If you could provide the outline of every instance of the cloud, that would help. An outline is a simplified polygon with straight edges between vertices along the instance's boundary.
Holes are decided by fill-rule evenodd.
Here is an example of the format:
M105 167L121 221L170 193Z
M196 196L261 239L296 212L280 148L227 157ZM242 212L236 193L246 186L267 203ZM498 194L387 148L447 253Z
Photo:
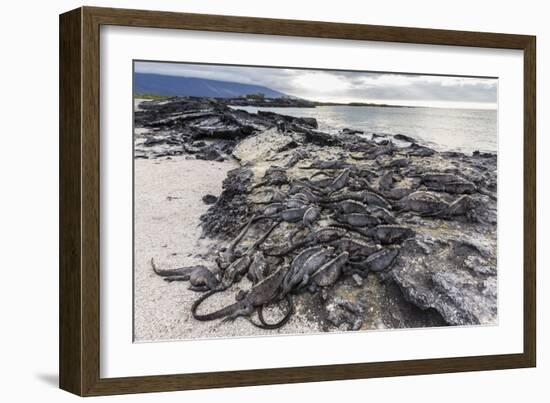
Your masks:
M347 80L329 72L321 71L306 71L301 74L294 76L291 80L292 85L288 90L303 91L307 92L310 91L315 90L321 93L329 94L340 93L352 90L353 88L353 84Z
M179 76L194 77L261 85L292 95L312 100L342 102L379 102L413 104L441 103L447 102L457 104L484 104L496 106L498 80L490 78L464 77L406 74L296 69L198 64L160 62L136 62L135 67L136 72Z

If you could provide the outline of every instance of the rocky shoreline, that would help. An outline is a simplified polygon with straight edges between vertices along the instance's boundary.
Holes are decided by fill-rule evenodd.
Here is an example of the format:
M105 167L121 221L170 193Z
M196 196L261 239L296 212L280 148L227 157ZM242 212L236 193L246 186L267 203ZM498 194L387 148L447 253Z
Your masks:
M220 197L204 194L203 200L211 206L201 218L203 237L219 240L208 253L218 264L177 268L156 268L158 273L170 281L188 281L197 292L197 301L191 308L197 320L234 319L242 315L264 329L270 324L285 325L285 316L297 313L316 323L324 330L403 328L434 326L492 324L497 323L496 155L476 152L472 156L454 152L437 152L404 135L383 136L347 129L334 134L320 131L315 119L293 117L267 112L252 114L229 107L225 101L200 98L175 98L168 100L142 102L135 114L135 158L162 159L178 156L215 161L234 159L241 165L227 174ZM214 293L222 293L243 279L251 284L224 312L202 313L200 303ZM273 312L272 305L281 307Z

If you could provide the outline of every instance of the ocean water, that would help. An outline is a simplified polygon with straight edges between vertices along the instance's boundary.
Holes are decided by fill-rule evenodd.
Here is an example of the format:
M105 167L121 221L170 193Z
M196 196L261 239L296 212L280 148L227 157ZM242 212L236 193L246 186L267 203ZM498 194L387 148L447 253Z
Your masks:
M259 109L297 117L312 117L317 119L320 129L326 131L335 131L346 128L361 130L368 134L374 133L387 135L402 134L415 138L420 144L428 146L440 151L460 151L466 153L471 153L476 150L497 153L497 110L423 108L369 107L345 106L323 106L314 108L273 108L237 107L255 114Z

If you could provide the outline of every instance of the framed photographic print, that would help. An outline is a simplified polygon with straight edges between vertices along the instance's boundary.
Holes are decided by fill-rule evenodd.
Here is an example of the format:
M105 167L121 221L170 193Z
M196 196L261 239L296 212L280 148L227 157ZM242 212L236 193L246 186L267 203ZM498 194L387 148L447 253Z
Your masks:
M81 396L531 367L535 365L535 196L535 37L518 35L84 7L60 15L60 387Z

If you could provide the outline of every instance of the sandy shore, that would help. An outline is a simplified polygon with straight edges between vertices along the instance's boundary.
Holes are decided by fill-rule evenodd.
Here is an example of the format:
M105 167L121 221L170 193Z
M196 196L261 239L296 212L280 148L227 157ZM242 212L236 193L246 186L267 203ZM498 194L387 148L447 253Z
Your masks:
M205 194L219 195L222 190L222 183L228 171L239 165L234 161L216 162L173 157L152 160L135 159L135 264L134 337L136 342L147 341L240 336L281 333L299 333L319 331L316 324L305 319L303 315L294 315L289 323L278 331L263 331L252 326L247 320L240 318L231 323L221 323L221 321L203 322L196 321L190 313L191 305L201 294L187 289L190 283L184 282L167 283L153 272L150 262L152 257L160 268L174 268L188 265L203 264L214 268L215 262L205 260L202 256L215 241L200 239L199 217L209 208L201 200ZM204 309L210 312L233 302L235 293L240 289L249 287L245 279L228 292L221 293L204 304ZM275 307L272 315L277 315Z

